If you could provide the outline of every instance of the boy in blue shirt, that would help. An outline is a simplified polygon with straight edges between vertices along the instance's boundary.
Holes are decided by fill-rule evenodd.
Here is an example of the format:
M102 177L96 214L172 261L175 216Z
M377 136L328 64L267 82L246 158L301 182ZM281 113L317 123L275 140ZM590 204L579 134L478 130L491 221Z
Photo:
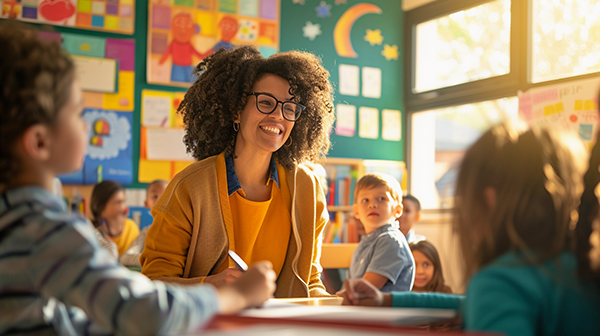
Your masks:
M355 190L355 202L353 209L355 216L363 223L366 233L362 238L352 257L350 269L350 279L362 278L368 281L383 292L398 291L411 291L414 280L415 263L407 242L398 225L397 221L401 214L403 209L401 201L402 193L399 183L390 175L377 173L371 173L364 176L357 182Z
M196 331L216 313L234 312L244 307L259 305L271 296L275 289L275 275L269 262L258 263L231 285L217 289L210 285L177 286L151 281L140 273L131 272L118 264L96 240L93 227L83 218L67 212L65 202L51 193L55 175L76 171L81 167L87 141L87 126L82 117L82 97L72 60L60 50L60 44L40 41L33 32L25 32L13 24L0 25L0 82L3 86L0 92L0 334L73 335L121 334L128 335L181 334Z

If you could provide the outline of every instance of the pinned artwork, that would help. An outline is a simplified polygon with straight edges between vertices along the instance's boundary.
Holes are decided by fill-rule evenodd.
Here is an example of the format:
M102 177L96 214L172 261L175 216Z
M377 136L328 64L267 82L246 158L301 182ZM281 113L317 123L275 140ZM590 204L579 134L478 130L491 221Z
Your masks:
M170 1L156 0L149 0L149 26L148 30L149 40L147 54L147 77L149 83L187 87L196 79L193 69L199 61L221 48L230 49L239 44L255 45L266 58L279 50L279 0L174 0Z
M377 108L367 107L359 107L359 136L362 138L377 139L379 136L379 111Z
M338 104L336 107L336 124L335 131L336 135L344 136L349 137L354 137L356 130L356 106L343 104Z
M72 27L105 31L128 34L133 34L134 26L135 0L0 0L2 7L2 11L0 17L40 23Z
M186 92L172 92L148 90L142 90L142 125L140 141L140 156L138 181L143 182L150 182L157 179L170 180L174 175L193 162L193 158L186 152L186 148L183 142L184 133L182 117L175 113Z
M556 127L576 134L590 149L593 144L598 127L598 107L597 94L600 88L600 79L595 78L542 87L529 90L519 95L519 115L530 124Z
M132 113L93 109L84 109L83 118L89 126L88 131L88 145L83 167L80 171L59 177L64 184L93 184L105 180L112 180L124 184L130 184L133 180L131 127L132 123Z
M401 141L401 112L398 110L394 110L382 109L382 139L390 141Z

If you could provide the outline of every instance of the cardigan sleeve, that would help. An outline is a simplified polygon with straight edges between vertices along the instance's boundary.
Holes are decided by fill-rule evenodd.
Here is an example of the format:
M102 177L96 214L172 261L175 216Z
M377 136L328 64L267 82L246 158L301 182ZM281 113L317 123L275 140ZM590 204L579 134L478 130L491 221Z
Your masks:
M401 292L392 292L392 307L415 308L449 309L457 310L460 315L465 299L465 295L434 293Z
M320 264L320 258L322 241L323 237L324 229L329 220L329 215L326 207L325 198L319 179L313 176L313 180L315 184L316 211L315 238L313 245L313 258L311 266L311 273L308 285L310 297L316 297L331 296L327 292L321 280L320 276L323 269Z
M203 278L195 278L183 279L187 256L191 241L193 216L200 216L192 211L190 191L187 183L171 183L152 210L153 222L148 231L145 242L145 246L140 258L143 274L154 280L182 283L201 283Z

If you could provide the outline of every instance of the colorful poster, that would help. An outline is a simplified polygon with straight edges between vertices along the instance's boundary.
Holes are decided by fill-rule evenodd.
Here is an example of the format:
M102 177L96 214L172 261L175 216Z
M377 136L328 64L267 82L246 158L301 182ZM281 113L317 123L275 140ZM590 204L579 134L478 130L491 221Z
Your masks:
M113 32L127 34L134 34L135 0L0 0L2 7L0 18L7 18L39 23Z
M184 131L181 116L175 113L186 92L172 92L148 90L142 90L142 106L140 148L140 154L138 182L150 182L157 179L170 180L176 174L194 161L192 157L186 152L186 148L183 142Z
M590 149L593 144L598 127L598 94L600 87L600 78L577 81L531 89L519 95L519 116L532 125L551 125L578 134L581 139Z
M88 146L85 157L83 167L80 171L60 177L63 184L93 184L105 180L112 180L124 184L130 184L133 180L132 151L132 113L93 109L85 109L83 119L88 123Z
M253 44L266 58L279 50L279 0L175 0L169 1L149 0L147 67L148 83L188 87L195 79L193 69L197 63L220 48L228 49L239 44Z

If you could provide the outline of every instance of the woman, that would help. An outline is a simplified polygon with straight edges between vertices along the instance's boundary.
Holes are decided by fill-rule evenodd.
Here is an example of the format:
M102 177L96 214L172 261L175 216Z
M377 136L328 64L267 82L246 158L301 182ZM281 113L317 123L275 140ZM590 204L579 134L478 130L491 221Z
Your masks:
M332 88L328 80L329 74L314 55L295 51L276 54L266 59L254 48L246 46L229 51L222 49L201 62L195 69L199 77L187 93L179 108L185 124L186 134L184 141L188 150L198 161L182 171L171 182L152 211L154 222L148 232L144 251L141 256L142 272L153 279L181 283L208 282L218 287L231 282L241 274L227 256L231 249L249 264L262 260L270 260L278 276L276 297L328 296L320 280L320 235L329 218L318 178L300 163L323 157L331 145L328 136L333 120Z

